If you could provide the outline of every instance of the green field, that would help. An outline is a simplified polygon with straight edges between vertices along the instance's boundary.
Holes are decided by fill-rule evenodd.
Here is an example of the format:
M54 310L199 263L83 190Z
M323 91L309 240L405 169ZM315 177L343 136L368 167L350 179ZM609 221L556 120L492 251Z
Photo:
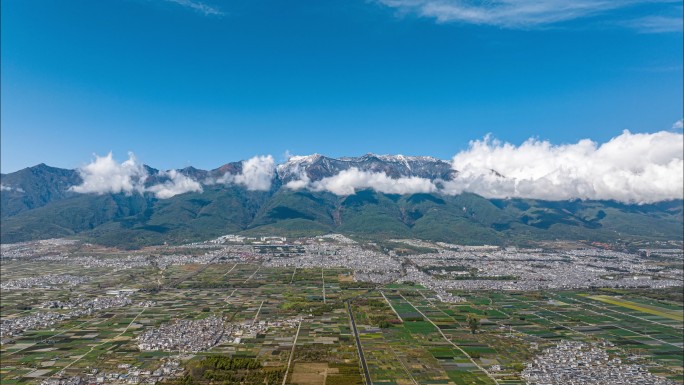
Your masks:
M680 303L653 300L639 290L623 291L621 298L604 296L601 291L513 292L454 292L467 300L460 303L441 303L434 292L417 285L395 284L376 288L351 284L350 271L343 269L268 268L254 263L227 261L222 264L169 266L161 272L148 267L120 270L87 267L78 272L92 278L87 283L72 289L3 291L2 319L8 319L44 310L36 306L46 301L65 300L79 294L92 298L106 295L106 291L122 287L142 289L133 295L132 306L108 309L41 329L32 330L2 345L0 375L3 384L39 383L61 371L70 376L83 375L93 369L115 373L121 365L129 364L153 372L166 358L179 356L176 352L138 350L136 339L143 331L179 319L199 319L215 314L231 324L266 322L270 327L237 343L226 339L207 351L180 356L184 368L206 368L210 361L201 361L210 356L245 358L234 362L256 364L252 369L212 369L211 378L238 378L273 383L300 384L336 385L365 383L345 303L350 302L372 384L495 384L522 384L521 370L537 353L561 340L593 341L604 340L615 344L610 353L623 358L633 356L652 372L682 384L682 324ZM66 265L16 261L3 264L3 272L17 277L34 275L42 270L53 274L73 272ZM479 317L479 327L474 334L466 322L469 316ZM301 329L278 322L301 316ZM209 381L205 374L198 374L194 382ZM154 301L154 307L139 307L142 301Z
M641 312L672 319L678 321L684 321L684 312L681 310L670 310L655 306L649 305L641 304L618 298L605 295L595 295L587 297L589 298L610 304L619 306L630 309L636 310Z

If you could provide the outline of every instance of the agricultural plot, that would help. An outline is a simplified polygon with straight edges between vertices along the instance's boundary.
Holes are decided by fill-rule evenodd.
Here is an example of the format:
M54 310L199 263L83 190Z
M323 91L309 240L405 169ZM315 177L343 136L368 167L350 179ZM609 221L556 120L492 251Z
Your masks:
M602 295L591 295L593 296L588 296L588 298L609 304L614 305L644 313L645 313L671 319L677 321L684 321L684 313L682 309L672 308L669 309L661 307L627 300L610 296Z
M163 358L180 357L188 364L211 354L222 354L239 357L257 358L266 367L285 370L292 354L289 381L295 383L361 383L357 358L347 315L339 298L341 294L338 276L347 281L348 272L331 269L324 271L299 269L290 284L294 269L268 269L256 264L228 263L213 265L192 265L172 266L145 279L136 280L144 271L129 270L105 275L97 271L89 272L95 276L83 289L93 297L104 296L113 287L106 283L118 279L126 288L136 289L131 306L96 312L89 316L68 320L43 329L27 331L2 345L2 383L39 382L59 372L69 377L89 372L94 368L101 372L121 372L120 367L128 365L135 366L142 372L156 370ZM243 329L206 351L187 354L171 351L139 351L136 340L144 330L181 319L202 319L210 316L222 317L228 325L240 325ZM28 297L33 304L70 298L74 293L67 290L48 291L14 292L3 293L3 320L43 311L38 305L30 309L21 309ZM292 347L297 329L295 320L301 320L302 325L294 351ZM323 300L323 278L326 292L332 303ZM346 296L362 290L347 289Z
M3 263L3 283L10 272L13 279L51 274L77 274L88 279L76 286L3 291L1 307L3 321L48 311L42 304L69 300L111 298L116 290L130 289L130 305L107 308L4 338L0 351L0 378L3 384L39 383L59 374L63 377L85 376L91 373L119 373L125 383L132 378L129 367L153 377L167 362L178 361L182 371L175 377L166 375L165 383L216 381L238 380L248 383L327 385L360 384L391 385L432 384L524 384L521 373L528 361L560 341L610 342L609 355L640 364L655 374L682 384L683 342L682 303L652 299L636 289L617 294L598 291L554 291L517 292L453 291L463 302L447 303L438 300L436 293L420 285L397 283L371 285L355 282L350 270L333 268L268 267L236 258L227 258L219 263L170 265L162 269L149 266L117 270L104 267L83 268L78 271L55 262L44 263L17 261ZM141 333L182 320L200 320L213 316L222 319L226 330L213 346L202 351L142 350L138 346ZM349 311L354 316L359 346L351 322ZM52 312L65 313L71 309L53 308ZM359 349L364 353L365 362L360 361ZM370 376L365 378L364 365Z

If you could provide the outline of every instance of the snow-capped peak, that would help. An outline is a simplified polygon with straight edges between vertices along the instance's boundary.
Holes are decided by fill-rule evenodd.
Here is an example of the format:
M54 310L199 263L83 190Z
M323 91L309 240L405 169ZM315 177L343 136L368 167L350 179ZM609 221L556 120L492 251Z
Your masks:
M310 164L312 164L313 163L322 157L322 155L321 155L317 153L314 154L302 156L298 155L294 155L289 157L286 163Z

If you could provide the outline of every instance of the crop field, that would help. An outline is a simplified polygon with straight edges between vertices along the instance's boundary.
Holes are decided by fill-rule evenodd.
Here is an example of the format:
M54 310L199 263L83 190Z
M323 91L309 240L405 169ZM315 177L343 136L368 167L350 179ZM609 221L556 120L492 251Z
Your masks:
M163 270L147 268L116 270L104 268L81 269L77 274L89 277L85 284L64 288L8 290L2 296L2 320L8 320L45 310L39 304L78 297L93 298L106 297L109 290L126 288L139 290L131 295L132 303L57 322L49 327L27 331L2 345L0 375L3 384L37 383L59 372L71 377L95 370L110 372L126 365L136 365L141 370L154 371L165 358L176 357L186 366L207 364L204 360L215 355L259 360L262 369L241 372L243 376L270 372L277 383L314 385L371 384L401 385L420 384L524 384L521 373L527 362L544 349L561 340L612 342L611 354L624 358L631 357L654 373L665 376L678 383L682 382L683 346L682 303L652 299L633 290L616 295L599 291L521 292L453 292L466 300L458 303L441 303L433 292L419 285L399 284L371 287L353 281L349 270L325 268L269 268L255 263L231 262L218 264L170 266ZM211 348L198 352L140 351L137 340L144 331L179 320L199 320L212 316L221 317L227 324L261 328L240 335L240 341L227 337ZM41 274L76 274L70 269L50 262L43 265L13 262L3 265L3 273L11 272L13 278ZM355 333L350 323L353 314L364 362L360 358ZM479 320L475 331L468 324L472 316ZM364 364L371 378L365 379ZM58 313L69 309L52 309Z
M604 295L587 296L589 298L603 302L608 304L615 305L629 309L658 316L672 319L676 321L684 321L684 313L681 308L677 309L669 309L661 307L644 304Z

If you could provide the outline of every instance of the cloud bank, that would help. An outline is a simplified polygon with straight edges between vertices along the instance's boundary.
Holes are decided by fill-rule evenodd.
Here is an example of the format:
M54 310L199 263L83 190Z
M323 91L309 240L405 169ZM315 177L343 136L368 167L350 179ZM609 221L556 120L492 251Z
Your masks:
M650 203L659 201L684 198L684 139L681 134L664 131L651 134L633 134L626 130L622 134L601 145L587 139L582 140L575 144L553 145L549 142L531 139L518 146L493 140L487 136L484 140L470 142L470 147L454 156L452 168L461 171L455 179L444 183L442 191L447 194L458 194L462 192L471 192L489 198L504 198L513 197L552 200L580 199L587 200L613 200L626 203Z
M357 168L352 168L340 172L336 175L319 180L312 183L305 174L298 180L292 181L286 184L286 188L295 189L306 188L315 191L326 191L338 195L346 196L355 194L357 190L364 189L372 189L376 191L388 194L412 194L419 193L436 192L437 188L433 182L426 178L414 177L403 177L394 179L385 174L386 173L362 171Z
M275 175L275 163L274 158L270 155L265 156L256 156L243 162L243 166L242 173L235 176L235 183L244 185L249 190L262 191L266 191L270 189L272 181Z
M470 192L489 198L523 198L547 200L613 200L618 202L643 204L675 199L684 199L684 137L682 133L663 131L652 133L635 134L626 131L601 145L587 138L572 144L555 145L545 140L530 139L519 145L498 141L488 136L481 140L471 141L468 148L452 157L452 168L458 172L452 180L434 180L413 176L393 178L382 172L374 172L353 168L341 171L335 175L318 180L310 180L304 167L294 170L300 177L283 186L293 190L304 189L329 192L341 196L354 195L358 190L369 189L388 194L434 193L452 195ZM144 185L149 176L144 166L130 152L128 160L118 164L110 153L105 156L95 156L94 160L78 170L83 180L82 185L71 187L72 191L83 193L151 193L161 200L188 192L203 192L201 183L175 170L159 172L157 176L165 181L151 186ZM252 191L269 191L276 176L276 163L271 155L253 157L242 162L242 171L237 174L227 173L218 178L205 180L204 184L236 184ZM680 119L673 128L681 127Z
M684 139L682 134L665 131L649 134L635 134L626 131L602 145L585 138L574 144L555 145L547 141L530 139L519 146L498 141L488 136L481 140L470 142L469 148L455 155L452 160L452 168L458 172L454 179L446 181L415 177L392 178L383 173L363 171L356 168L342 171L336 175L312 182L303 170L299 170L299 179L288 182L285 187L295 190L304 189L315 191L325 191L342 196L351 195L362 189L372 189L379 192L397 194L434 193L453 195L469 192L488 198L524 198L557 201L574 199L591 200L613 200L625 203L650 203L674 199L684 199Z
M144 183L148 176L146 171L142 164L138 162L133 153L129 152L129 159L120 164L114 160L111 152L107 155L101 157L95 154L95 158L91 163L79 168L78 172L83 180L82 185L74 186L70 190L80 193L94 193L98 194L111 193L121 193L130 194L134 192L145 192Z
M202 184L198 181L175 170L160 171L155 175L165 181L151 186L146 186L146 182L150 176L142 163L138 162L133 153L129 153L129 158L121 163L117 163L111 152L105 156L95 155L93 162L77 169L83 181L81 185L70 187L71 192L102 194L111 193L123 193L129 195L133 193L151 193L159 199L167 199L177 195L189 192L203 192ZM204 184L216 184L216 183L241 185L251 191L266 191L270 190L275 174L275 161L271 155L257 156L242 162L242 173L236 174L225 173L221 178L205 180ZM9 189L3 185L3 191Z
M143 164L137 161L134 154L129 152L129 159L118 164L111 152L104 156L95 155L95 159L90 163L78 169L79 174L83 180L81 185L71 187L70 190L79 193L93 193L97 194L114 193L123 193L129 195L136 192L141 194L147 192L154 194L158 199L167 199L181 193L202 191L201 185L196 181L174 170L166 171L161 171L156 175L169 180L146 188L145 183L149 176Z
M661 3L666 4L675 2L667 0L616 0L612 1L600 0L497 0L489 1L467 0L378 0L379 3L396 9L401 13L413 13L423 17L433 18L440 22L458 22L483 25L490 25L509 28L520 28L544 25L588 17L613 10L641 4L648 4ZM633 27L654 32L669 32L673 30L673 20L653 17L648 19L635 21ZM682 12L675 9L676 16Z
M227 173L214 181L207 181L210 183L237 184L245 187L251 191L266 191L270 190L275 173L276 167L274 159L270 154L266 156L256 156L242 162L242 172L238 174L231 174Z
M159 172L160 176L165 176L169 178L169 181L146 188L146 191L153 192L158 199L167 199L177 195L189 192L202 192L203 190L201 184L193 179L174 170L172 170L165 172L163 171Z

